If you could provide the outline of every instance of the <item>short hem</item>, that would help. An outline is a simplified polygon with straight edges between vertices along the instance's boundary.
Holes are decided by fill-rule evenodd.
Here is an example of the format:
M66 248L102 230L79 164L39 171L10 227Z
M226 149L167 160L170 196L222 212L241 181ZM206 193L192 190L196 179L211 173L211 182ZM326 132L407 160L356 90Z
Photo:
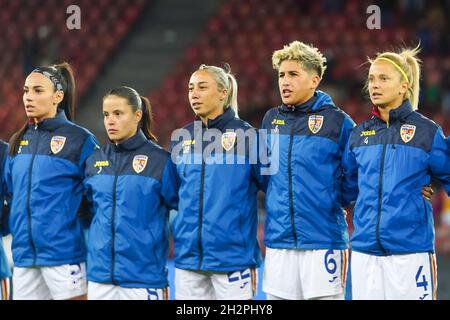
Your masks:
M51 295L54 300L68 300L77 297L85 295L87 295L88 292L87 287L86 289L77 291L71 291L70 293L62 294L55 296Z
M214 299L219 301L224 300L249 300L254 299L255 295L251 295L249 298L246 294L245 296L233 297L229 297L221 299ZM190 300L188 301L195 300L201 300L197 297L195 298L189 297L191 298L187 298L183 296L177 296L176 295L175 300ZM210 299L201 299L204 300L212 300Z
M245 296L235 297L229 297L221 299L216 299L220 301L227 300L240 300L242 301L254 299L254 297L256 296L252 295L249 297L247 296L243 297Z
M303 297L299 296L289 296L279 291L270 289L263 288L263 292L267 294L273 295L273 296L288 300L302 300L300 299L309 300L315 298L325 297L329 296L333 296L337 295L344 294L344 289L340 292L332 291L312 293L304 294Z
M280 292L281 291L274 290L270 288L263 288L263 292L267 294L272 295L279 298L287 300L299 300L303 297L297 297L299 296L293 297L295 296L289 296L284 293Z
M197 297L189 297L189 298L182 296L175 296L175 300L185 300L189 301L194 300L211 300L209 299L201 299Z
M304 300L310 300L310 299L326 297L339 295L344 294L344 290L340 290L340 292L332 291L309 294L305 294L304 298L306 299Z

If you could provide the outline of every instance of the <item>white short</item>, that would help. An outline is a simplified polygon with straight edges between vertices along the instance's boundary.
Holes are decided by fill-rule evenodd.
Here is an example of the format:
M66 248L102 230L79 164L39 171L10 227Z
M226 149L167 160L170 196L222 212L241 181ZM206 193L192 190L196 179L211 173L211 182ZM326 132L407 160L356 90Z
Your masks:
M65 265L50 267L40 267L28 268L14 267L13 272L13 300L64 300L73 298L87 294L87 287L85 263L80 264Z
M308 250L286 249L276 249L266 248L265 263L263 281L263 291L269 295L278 297L283 299L294 300L313 299L321 297L341 296L344 292L347 263L348 250Z
M105 284L94 282L88 281L88 300L168 300L169 296L169 292L168 288L160 289L162 288L125 288L118 286L110 284Z
M240 271L225 273L218 273L186 270L175 268L175 296L176 300L248 300L253 298L256 292L257 278L257 271L253 268Z
M437 268L435 255L430 253L424 253L384 256L377 256L369 255L357 252L352 252L351 257L351 269L349 275L352 285L352 300L359 300L436 300L437 276Z

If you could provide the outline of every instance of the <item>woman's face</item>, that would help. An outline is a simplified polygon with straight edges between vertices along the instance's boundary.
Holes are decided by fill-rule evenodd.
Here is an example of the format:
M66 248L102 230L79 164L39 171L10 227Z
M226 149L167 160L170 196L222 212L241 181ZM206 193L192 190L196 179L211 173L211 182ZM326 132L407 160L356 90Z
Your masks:
M317 75L304 69L298 61L294 60L284 60L280 65L278 72L278 79L280 95L284 104L290 106L294 106L302 104L312 97L320 81L320 77Z
M105 128L109 139L115 143L122 143L136 134L138 125L142 117L142 111L139 110L134 112L132 106L128 103L127 99L119 96L109 95L103 99L103 111Z
M199 116L202 120L213 119L224 113L224 102L227 92L226 90L219 90L217 83L211 75L206 70L200 70L193 73L189 82L189 93L188 95L190 104L195 114Z
M387 107L391 108L395 108L401 105L408 88L408 84L402 76L390 62L382 60L376 60L370 67L368 78L368 86L370 98L373 104L378 107L383 108Z
M40 122L45 119L54 117L56 114L58 104L64 99L64 93L61 91L56 91L53 84L50 79L39 73L33 72L26 78L24 86L23 99L26 114L28 118L34 118L36 122Z

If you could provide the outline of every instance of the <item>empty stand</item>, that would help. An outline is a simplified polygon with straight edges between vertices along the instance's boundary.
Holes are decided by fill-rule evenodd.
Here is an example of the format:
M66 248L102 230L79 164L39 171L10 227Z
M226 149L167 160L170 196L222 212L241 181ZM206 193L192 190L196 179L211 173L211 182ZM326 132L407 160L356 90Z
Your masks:
M13 132L24 123L24 112L22 106L22 88L27 73L39 64L45 62L51 63L63 61L70 62L75 72L77 87L77 95L82 96L87 90L118 45L123 37L128 33L139 15L147 0L102 0L94 2L87 0L74 1L70 0L61 1L53 0L4 0L1 5L0 16L0 28L3 34L0 38L0 49L2 53L0 57L0 123L2 123L1 134L4 139L8 139ZM74 3L81 8L81 30L69 30L66 26L66 21L69 16L66 12L66 8ZM55 53L54 61L32 59L40 56L51 57L52 45ZM42 34L45 28L53 34L48 41Z
M247 1L231 0L224 3L218 13L210 18L199 41L186 51L183 59L161 83L160 88L149 93L157 120L158 135L167 145L171 130L184 125L193 120L193 114L189 107L187 92L188 80L191 74L202 63L217 65L230 64L232 71L236 74L239 86L238 98L241 117L258 127L266 109L280 103L277 85L277 76L271 65L271 56L273 51L294 40L315 44L328 58L328 66L322 86L336 90L335 102L351 115L357 123L363 121L370 112L369 102L362 90L364 85L368 66L365 62L367 56L372 56L378 51L389 50L403 44L413 45L417 43L417 33L415 28L408 23L408 16L398 10L392 10L393 18L383 20L382 30L367 30L366 25L368 1L319 1L289 0L283 1L269 0L263 1L251 0ZM450 122L445 118L436 117L445 128L447 134L450 133ZM425 53L420 57L428 63L434 57ZM428 105L422 104L422 110L428 110ZM424 112L432 118L435 114Z

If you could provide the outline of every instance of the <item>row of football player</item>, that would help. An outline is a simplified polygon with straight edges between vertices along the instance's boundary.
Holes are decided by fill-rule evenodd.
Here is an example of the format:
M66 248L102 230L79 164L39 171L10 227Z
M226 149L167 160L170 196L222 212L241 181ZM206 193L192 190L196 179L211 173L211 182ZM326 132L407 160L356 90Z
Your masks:
M439 126L417 112L420 71L417 48L377 54L370 62L367 87L373 106L373 117L356 126L352 119L334 104L329 95L317 89L325 71L326 60L316 47L296 41L273 53L272 64L278 75L282 104L266 112L261 128L270 130L267 143L269 162L277 161L278 170L268 175L261 174L264 165L247 161L253 151L249 145L244 151L232 150L242 132L256 130L238 116L237 83L229 68L201 65L191 76L188 86L189 102L198 119L185 127L189 135L181 141L183 153L174 161L168 152L159 147L152 131L152 110L148 100L129 87L115 88L105 95L102 106L105 126L110 142L100 148L91 132L71 122L73 114L74 80L69 64L37 68L25 80L23 101L29 121L2 148L4 186L2 190L9 208L3 217L2 232L13 234L13 299L168 299L167 261L169 228L174 239L176 299L252 299L256 288L256 271L262 260L257 240L257 191L266 192L265 244L267 248L263 288L269 299L343 299L346 287L349 299L435 299L437 283L430 180L436 177L450 193L450 143ZM220 132L222 140L223 156L232 160L227 164L208 163L196 149L197 138L210 131ZM350 265L348 254L349 241L344 207L355 203ZM2 265L3 288L6 297L7 280L11 275L3 254ZM168 225L169 209L178 210L172 224ZM82 230L88 229L87 244Z

